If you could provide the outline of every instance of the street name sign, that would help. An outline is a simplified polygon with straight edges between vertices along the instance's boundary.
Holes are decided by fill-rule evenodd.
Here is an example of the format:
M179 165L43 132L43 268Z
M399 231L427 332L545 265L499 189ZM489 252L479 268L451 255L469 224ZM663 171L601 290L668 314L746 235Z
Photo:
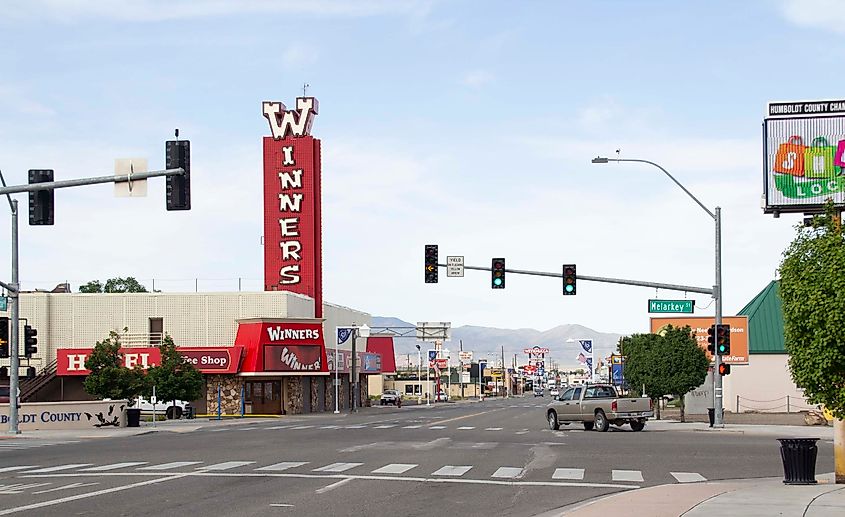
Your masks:
M447 256L447 277L464 277L464 256Z
M0 296L0 311L7 311L7 297L3 296Z
M694 313L695 300L668 300L648 299L648 313L685 313L690 314Z

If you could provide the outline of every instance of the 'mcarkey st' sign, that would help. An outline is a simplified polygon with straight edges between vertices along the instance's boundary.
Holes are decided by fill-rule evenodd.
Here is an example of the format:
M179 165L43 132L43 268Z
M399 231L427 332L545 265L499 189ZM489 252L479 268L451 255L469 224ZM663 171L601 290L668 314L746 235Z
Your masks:
M690 314L694 313L695 300L670 300L648 299L648 313L685 313Z

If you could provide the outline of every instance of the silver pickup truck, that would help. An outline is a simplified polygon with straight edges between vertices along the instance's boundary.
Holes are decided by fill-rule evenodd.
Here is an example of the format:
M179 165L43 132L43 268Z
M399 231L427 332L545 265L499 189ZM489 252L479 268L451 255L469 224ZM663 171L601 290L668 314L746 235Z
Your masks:
M635 398L619 398L615 388L608 384L594 384L590 385L570 387L564 391L549 404L546 409L546 416L548 424L551 430L558 430L561 423L568 425L573 422L582 422L586 430L595 429L602 432L607 431L610 424L621 426L628 423L633 431L640 431L644 428L646 420L654 415L652 401L647 397Z

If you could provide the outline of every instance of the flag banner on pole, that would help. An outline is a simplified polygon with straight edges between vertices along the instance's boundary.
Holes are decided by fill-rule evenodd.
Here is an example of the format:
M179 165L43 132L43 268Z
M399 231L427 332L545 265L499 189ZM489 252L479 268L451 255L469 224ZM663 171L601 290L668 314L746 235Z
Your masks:
M337 344L340 345L345 343L351 336L355 327L337 327Z
M583 350L588 353L592 353L592 340L579 340L579 342Z

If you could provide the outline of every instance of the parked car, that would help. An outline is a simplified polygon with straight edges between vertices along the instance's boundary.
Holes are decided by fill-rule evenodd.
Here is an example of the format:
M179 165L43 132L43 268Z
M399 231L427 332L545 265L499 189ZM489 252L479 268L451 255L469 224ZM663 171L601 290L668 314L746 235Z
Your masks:
M385 405L392 404L397 405L401 399L401 395L399 391L390 389L384 391L381 396L380 401L380 405Z
M560 393L557 387L553 387L551 388L550 389L550 396L555 397L559 396Z
M446 392L441 390L437 394L435 400L437 402L448 402L448 396Z
M159 400L155 405L155 412L158 414L166 414L167 418L176 419L181 418L187 407L190 403L185 401L176 400L167 402ZM147 399L139 397L132 407L141 409L141 414L152 414L153 410L153 404Z
M542 388L535 388L534 391L534 395L535 397L540 396L544 396L544 389Z
M593 385L571 387L566 390L548 405L546 411L546 418L550 429L557 430L561 423L567 425L573 422L582 422L586 430L595 429L602 432L607 431L610 424L620 426L628 423L633 431L641 431L644 427L647 419L654 416L652 401L648 398L618 397L615 387L608 384L591 384Z

